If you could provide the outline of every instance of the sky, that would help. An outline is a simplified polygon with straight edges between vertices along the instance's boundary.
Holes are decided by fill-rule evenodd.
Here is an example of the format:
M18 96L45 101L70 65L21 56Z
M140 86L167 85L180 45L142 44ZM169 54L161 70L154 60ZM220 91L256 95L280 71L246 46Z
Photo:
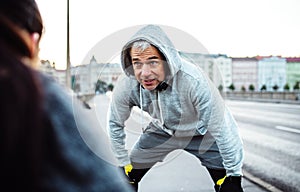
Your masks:
M155 0L148 1L134 0L111 0L107 1L95 0L70 0L70 4L69 8L70 12L70 59L73 66L89 63L90 51L101 43L105 46L110 46L109 40L111 40L111 44L118 44L121 37L126 37L119 34L136 26L148 24L155 24L171 27L183 31L199 42L212 54L225 54L231 57L244 57L278 55L285 57L300 57L300 0L187 0L183 1L175 0L171 1ZM49 60L55 63L58 69L66 69L67 21L67 0L36 0L41 12L45 27L45 31L40 44L40 59ZM105 62L101 54L97 54L95 57L98 62Z

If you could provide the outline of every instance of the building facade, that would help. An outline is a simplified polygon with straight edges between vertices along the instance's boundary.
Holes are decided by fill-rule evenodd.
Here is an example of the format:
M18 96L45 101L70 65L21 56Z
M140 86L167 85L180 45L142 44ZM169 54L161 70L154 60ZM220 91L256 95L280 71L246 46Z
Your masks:
M289 90L294 90L294 86L295 86L297 82L300 82L300 57L295 57L293 58L286 58L286 68L287 84L288 84L290 88Z
M231 62L231 58L229 58L225 55L215 54L217 55L205 54L197 53L179 52L182 58L200 67L208 76L215 85L218 88L223 90L221 91L225 91L229 88L226 88L231 84L232 80Z
M217 67L219 67L215 70L219 72L219 73L217 77L219 78L214 80L220 84L218 86L219 90L221 85L222 87L222 91L228 91L228 87L232 84L233 75L232 70L232 58L227 57L227 55L223 55L220 54L216 55L210 55L213 59L214 57L214 62L215 62ZM221 74L221 78L220 76Z
M253 57L249 58L250 57L234 57L236 58L232 58L232 81L235 87L235 90L240 91L242 91L243 86L247 92L249 90L251 85L253 85L254 90L252 91L257 91L259 90L258 81L258 62L257 58Z
M260 91L263 86L266 91L286 91L287 85L289 85L289 91L292 91L297 82L300 82L300 57L284 58L276 56L262 57L263 56L251 57L227 57L226 55L218 54L203 54L197 53L179 52L182 58L201 67L218 89L224 92L230 91L228 87L232 84L235 88L235 91ZM72 83L72 87L75 92L83 94L94 94L97 82L104 82L108 85L110 84L115 85L119 76L123 73L119 63L98 63L94 56L93 56L88 64L80 65L71 68ZM55 64L47 60L41 60L40 69L42 72L51 76L62 85L66 86L66 70L55 70Z
M257 57L258 61L258 85L260 89L264 86L266 86L266 91L284 91L284 86L286 83L286 59L284 58L279 57L275 56L271 56L269 57ZM277 85L277 90L273 88Z
M45 74L50 76L60 84L60 85L65 86L66 86L66 70L59 70L55 68L55 63L52 63L48 60L41 60L40 63L39 67L39 71L40 71Z
M72 86L75 92L82 94L91 94L95 93L96 83L97 85L98 79L99 80L106 83L106 84L110 84L115 85L116 82L118 78L122 73L122 70L120 64L116 63L98 63L95 58L94 55L91 59L89 64L80 65L71 68L72 84Z

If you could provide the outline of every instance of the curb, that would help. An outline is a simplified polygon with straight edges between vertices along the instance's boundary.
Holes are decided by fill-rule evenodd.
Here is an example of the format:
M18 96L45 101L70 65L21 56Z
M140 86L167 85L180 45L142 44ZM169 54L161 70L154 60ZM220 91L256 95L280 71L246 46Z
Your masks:
M283 192L283 191L268 183L255 176L244 170L243 169L243 174L245 178L257 185L267 190L267 191L274 192Z

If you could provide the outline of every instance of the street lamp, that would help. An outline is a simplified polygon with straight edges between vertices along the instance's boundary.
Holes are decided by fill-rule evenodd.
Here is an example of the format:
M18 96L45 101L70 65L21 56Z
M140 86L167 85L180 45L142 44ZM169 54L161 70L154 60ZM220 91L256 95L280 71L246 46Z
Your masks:
M71 88L71 79L70 58L70 49L69 34L69 0L67 0L67 59L66 74L66 84L67 88Z

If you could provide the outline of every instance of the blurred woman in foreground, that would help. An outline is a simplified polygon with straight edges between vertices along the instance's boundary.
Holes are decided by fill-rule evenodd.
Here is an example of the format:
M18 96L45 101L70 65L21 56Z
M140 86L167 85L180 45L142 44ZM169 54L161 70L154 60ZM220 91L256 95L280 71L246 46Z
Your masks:
M111 154L106 150L108 143L104 134L99 133L103 137L86 142L96 146L92 152L80 135L93 135L92 125L82 119L88 117L83 117L78 106L72 103L72 97L51 79L41 74L34 69L38 62L39 41L43 30L43 24L39 10L34 0L2 0L0 4L0 100L1 104L0 111L1 173L1 188L10 191L129 191L128 187L123 181L116 168L110 161Z

